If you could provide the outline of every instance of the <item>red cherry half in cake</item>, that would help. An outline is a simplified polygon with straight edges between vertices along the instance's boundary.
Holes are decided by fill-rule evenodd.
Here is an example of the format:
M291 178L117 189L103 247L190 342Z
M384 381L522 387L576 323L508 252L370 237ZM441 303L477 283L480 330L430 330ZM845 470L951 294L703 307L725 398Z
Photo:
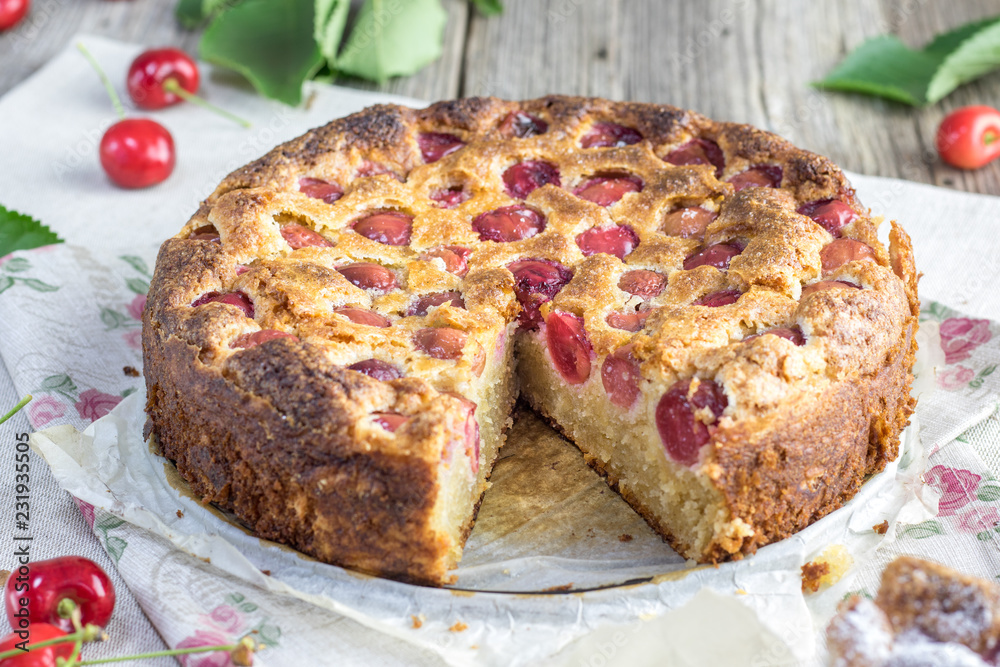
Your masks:
M877 261L874 250L868 245L858 240L846 238L835 239L821 250L820 256L824 273L830 273L848 262L866 260Z
M429 198L436 203L441 208L450 209L470 199L470 195L461 187L455 187L451 188L434 190L429 194Z
M404 246L410 243L413 217L406 214L394 211L385 211L370 214L354 222L352 226L355 232L369 239L386 245L399 246Z
M637 332L643 328L650 313L650 310L639 310L639 311L623 313L621 312L612 312L606 318L606 323L610 326L617 329L633 332Z
M456 246L444 246L439 248L428 250L421 255L421 259L428 260L432 258L440 258L444 262L446 271L462 278L468 271L467 259L471 254L471 250L467 248Z
M573 191L576 196L604 207L609 206L619 201L624 195L628 193L641 191L643 186L642 180L637 177L629 175L611 175L595 177L587 181Z
M766 335L774 335L790 341L797 346L801 346L805 344L805 338L801 330L797 327L780 327L765 331L759 334L751 335L744 339L744 342L749 342Z
M783 172L781 166L771 165L757 165L746 170L730 178L729 181L734 187L737 192L748 187L768 187L775 188L780 186L783 176Z
M221 236L217 229L212 225L205 225L194 230L188 238L192 240L200 240L214 242L221 242Z
M464 309L465 303L461 293L456 291L446 291L424 295L418 298L407 311L407 315L412 316L424 316L430 308L440 306L447 303L454 307Z
M509 113L499 126L499 131L503 136L511 138L528 138L545 133L548 128L548 124L543 120L535 116L522 111L517 111Z
M715 177L720 177L724 167L724 154L716 142L705 139L697 138L685 144L668 154L663 160L677 166L692 165L705 165L714 166L716 170Z
M333 247L334 244L317 232L302 225L293 223L282 226L280 230L282 236L292 249L299 249L312 246L317 247Z
M336 270L350 282L361 289L384 293L395 289L397 285L395 275L388 269L378 264L363 262L340 267Z
M462 148L465 144L461 139L454 135L443 133L423 133L418 136L417 140L423 158L425 162L430 163L434 162L449 154Z
M629 409L634 405L640 394L639 383L641 377L639 365L632 353L633 343L619 348L605 358L601 368L602 383L611 403L623 409Z
M683 267L686 271L702 266L711 266L721 270L727 269L733 257L737 256L743 251L739 247L729 244L714 244L691 256L685 260Z
M445 327L439 328L426 328L417 330L414 334L414 341L417 349L434 358L444 360L452 360L460 358L468 337L467 332Z
M839 200L828 199L807 203L800 207L796 212L809 217L833 235L839 238L841 228L853 222L858 217L857 213L845 203Z
M404 424L409 420L409 417L395 413L375 413L371 416L373 421L387 431L394 433Z
M581 137L580 144L582 148L622 147L635 144L642 140L642 136L636 129L609 122L599 122L593 124L586 134Z
M200 297L192 303L192 307L196 307L210 303L220 303L235 306L241 310L247 318L254 318L254 307L248 296L242 292L223 293L213 292L209 292Z
M547 184L551 184L557 187L561 185L558 168L549 162L533 160L521 162L510 167L505 171L502 178L507 192L510 196L519 199L524 199L534 190Z
M693 302L693 305L699 305L709 307L719 307L736 303L741 293L734 290L724 290L722 291L708 294Z
M592 348L581 317L567 313L552 312L546 320L546 341L551 358L556 369L567 383L575 385L585 382L590 377Z
M576 236L576 242L585 256L601 253L612 255L621 259L633 251L639 243L639 239L636 233L629 227L625 225L610 225L610 226L590 229Z
M348 369L365 374L374 379L382 381L388 381L398 379L402 377L402 373L393 365L387 362L376 359L369 359L357 362L347 367Z
M333 313L343 316L355 323L360 325L384 328L390 327L392 323L389 319L380 314L370 310L352 307L342 307L334 309Z
M710 437L709 427L695 416L695 411L702 412L707 408L717 420L728 405L728 399L720 386L713 381L700 381L692 397L688 398L692 380L676 382L663 396L656 407L655 420L661 439L670 458L679 463L690 466L696 463L701 447L709 441Z
M266 329L255 332L243 334L236 337L230 344L230 348L251 348L275 339L286 338L298 340L297 336L289 333L273 329Z
M551 300L572 278L572 271L555 262L547 260L525 259L510 264L506 267L512 272L515 280L515 294L523 309L519 316L519 322L522 328L535 329L540 322L539 307L544 303Z
M476 403L454 392L443 392L461 402L464 413L463 436L465 447L465 454L469 458L471 470L474 474L479 472L480 444L480 431L478 423L475 418ZM451 451L450 447L442 453L443 457L450 457Z
M637 269L623 273L618 282L619 289L645 299L653 298L662 293L668 283L666 277L659 273L648 270Z
M836 280L826 280L817 282L803 287L801 293L801 299L811 294L828 290L842 288L862 289L861 286L846 281Z
M708 225L718 217L718 213L699 207L685 207L670 212L664 217L663 232L668 235L686 238L699 238L703 236Z
M545 227L545 219L543 215L534 210L522 205L511 205L480 214L473 220L472 227L479 235L481 241L512 242L532 237L543 231Z
M329 204L332 204L342 197L344 192L342 187L337 184L323 180L309 177L301 177L298 182L300 192L301 192L309 197L319 199Z

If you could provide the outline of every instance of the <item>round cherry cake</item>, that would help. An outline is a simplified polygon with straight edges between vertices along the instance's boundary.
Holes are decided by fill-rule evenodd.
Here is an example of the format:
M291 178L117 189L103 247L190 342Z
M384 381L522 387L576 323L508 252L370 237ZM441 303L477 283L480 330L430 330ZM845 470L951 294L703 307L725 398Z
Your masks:
M231 511L256 534L294 547L324 561L388 577L433 584L450 582L510 420L513 401L520 395L579 447L588 463L683 556L705 563L739 558L799 530L850 500L865 479L893 459L914 403L909 394L918 312L916 276L909 239L895 222L883 247L874 221L836 165L766 132L667 106L565 97L519 102L477 98L439 103L422 110L378 105L304 134L227 177L175 238L161 247L142 328L150 430L196 494Z

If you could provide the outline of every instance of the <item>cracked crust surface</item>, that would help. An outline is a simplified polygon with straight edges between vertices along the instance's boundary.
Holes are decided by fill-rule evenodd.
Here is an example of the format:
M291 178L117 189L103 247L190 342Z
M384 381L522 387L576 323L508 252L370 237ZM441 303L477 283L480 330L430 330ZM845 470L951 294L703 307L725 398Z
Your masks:
M446 582L472 521L471 507L455 540L444 539L437 522L448 483L442 469L475 456L460 444L467 425L461 396L476 403L478 424L497 441L503 428L483 407L510 405L515 380L490 393L509 361L520 305L509 263L527 258L557 262L573 272L571 281L540 308L543 317L556 310L581 316L595 361L590 382L600 383L600 360L628 343L640 365L643 394L659 397L675 382L693 378L718 381L729 399L697 468L719 492L730 518L753 528L736 539L725 535L695 553L634 494L624 491L625 498L684 555L705 562L743 556L816 520L852 497L865 477L896 456L899 435L913 409L909 392L917 312L916 274L908 237L894 222L888 250L877 239L877 226L838 167L825 158L796 148L773 134L667 106L554 96L519 103L481 97L441 103L419 110L382 104L310 131L227 176L175 238L162 246L143 324L149 415L164 452L198 493L231 510L256 532L325 560L375 573L430 583ZM804 203L840 199L857 215L839 234L868 244L874 257L823 272L821 253L835 237L798 210ZM507 244L481 240L471 223L478 214L520 203L545 216L542 232ZM562 186L546 184L519 200L506 192L502 174L515 163L541 160L557 166ZM356 221L377 210L412 216L410 240L400 247L379 243L352 230ZM585 255L575 238L588 229L628 224L639 243L623 260L604 253ZM606 208L572 194L587 179L611 174L638 177L643 186ZM450 327L465 335L457 359L435 359L414 346L419 330ZM716 142L725 160L720 173L710 165L673 166L663 158L694 139ZM686 238L663 231L667 214L694 205L718 214L703 233ZM398 288L386 291L359 288L337 270L362 261L388 268ZM634 129L642 139L631 145L583 149L580 139L602 122ZM622 273L636 269L655 271L667 280L663 293L643 300L618 288ZM686 257L720 242L743 247L727 268L682 268ZM424 162L419 142L422 132L456 136L465 146L433 162ZM761 166L780 168L779 187L735 189L728 179ZM503 133L504 120L518 111L545 121L546 131L525 139ZM401 368L404 377L384 382L345 368L372 357ZM444 291L460 292L465 307L446 304L409 316L415 297ZM432 253L446 246L468 248L466 275L452 273ZM296 224L321 235L329 245L291 248L282 230ZM301 179L318 179L344 190L332 204L301 192ZM295 336L245 349L231 346L238 336L273 329ZM224 302L195 305L206 293L245 293L254 316ZM389 327L365 326L335 311L345 307L372 311L391 322ZM649 311L644 326L636 333L609 325L609 315ZM776 327L798 326L809 342L799 347L775 336L748 337ZM726 289L740 293L738 302L717 308L696 305L697 299ZM496 448L479 458L473 494L479 502ZM404 415L406 424L393 434L373 424L373 414ZM803 295L803 287L822 280L841 280L859 286ZM467 200L445 209L431 195L460 188ZM526 397L551 418L543 395Z

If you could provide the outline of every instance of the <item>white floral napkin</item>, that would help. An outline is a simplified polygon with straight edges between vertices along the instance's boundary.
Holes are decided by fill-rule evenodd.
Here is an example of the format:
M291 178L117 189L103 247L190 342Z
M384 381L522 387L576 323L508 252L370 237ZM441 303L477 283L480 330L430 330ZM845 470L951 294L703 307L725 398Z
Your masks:
M36 430L63 423L82 429L140 387L139 319L157 243L177 229L196 204L227 171L310 127L387 97L316 85L311 108L288 111L241 89L206 83L207 96L250 117L256 127L248 132L225 125L194 108L177 108L155 114L174 132L179 148L179 172L162 187L124 194L108 185L96 165L92 135L107 123L108 111L98 82L70 48L0 102L0 191L3 203L40 218L73 243L0 258L0 356L17 392L35 394L26 416ZM1000 336L1000 296L994 288L1000 271L996 227L1000 218L1000 200L890 180L852 176L862 202L901 221L914 237L924 302L921 318L928 330L939 327L944 354L933 394L925 392L918 406L921 440L931 453L925 482L941 495L937 517L898 528L895 537L856 578L857 591L875 591L881 567L898 552L916 553L992 579L1000 572L1000 483L983 459L997 461ZM86 524L106 551L137 602L168 645L194 646L234 638L254 629L271 647L259 656L258 664L326 664L337 656L347 665L441 664L437 654L394 641L359 623L296 599L264 591L176 550L171 544L108 513L81 506L86 523L61 516L43 517L50 529L77 540ZM87 44L117 81L138 47L87 38ZM661 654L648 652L649 632L626 642L604 664L656 664ZM186 657L185 665L221 665L218 654ZM789 657L769 649L755 664L780 664ZM9 539L12 527L0 522L0 539ZM788 643L801 628L788 628ZM13 473L0 467L0 481Z

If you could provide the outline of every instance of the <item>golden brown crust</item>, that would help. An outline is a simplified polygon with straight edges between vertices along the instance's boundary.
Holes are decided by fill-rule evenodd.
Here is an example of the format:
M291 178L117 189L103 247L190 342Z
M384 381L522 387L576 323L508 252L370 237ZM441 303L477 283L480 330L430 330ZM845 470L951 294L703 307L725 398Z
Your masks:
M290 544L319 558L390 576L439 583L446 580L449 548L430 525L442 487L439 469L465 425L462 396L478 397L520 311L509 263L528 257L558 262L573 271L573 278L540 312L564 311L582 316L597 360L630 342L652 392L687 378L715 379L725 387L730 404L709 445L705 466L732 516L755 528L753 535L722 540L696 559L714 561L740 556L804 527L852 497L865 475L879 471L897 452L899 435L913 408L908 392L919 308L910 239L894 224L888 253L842 172L830 161L749 126L717 122L675 107L553 95L519 103L484 97L442 102L420 110L382 104L314 129L227 176L179 233L162 247L143 324L150 418L164 451L198 492L231 509L257 533ZM545 216L545 229L538 234L508 243L482 241L470 222L479 214L516 203L501 179L506 168L525 160L545 160L559 167L561 187L550 184L534 189L522 203ZM840 233L870 246L873 257L823 271L821 253L834 237L798 210L804 204L830 199L844 201L858 217ZM388 245L354 232L351 226L369 212L387 210L412 216L412 234L406 245ZM628 224L640 241L624 259L601 253L585 256L576 238L589 228ZM603 207L572 194L587 179L622 172L641 179L642 189ZM719 213L703 234L688 239L664 232L666 215L689 205ZM724 167L671 165L664 158L694 139L715 141L724 155ZM458 331L462 342L456 359L433 358L415 346L420 329L445 327ZM668 279L664 293L641 302L618 287L620 275L632 269L654 270ZM619 147L581 149L580 140L599 123L615 123L639 131L642 141ZM382 292L354 286L338 269L358 261L381 264L399 287ZM685 271L684 259L712 244L731 243L743 248L724 271L708 265ZM419 145L421 132L457 136L466 146L427 165ZM548 131L528 138L508 137L499 129L508 115L521 110L548 123ZM781 167L780 188L752 187L736 192L729 178L763 166ZM406 378L382 382L343 367L370 358L385 360L404 370ZM800 327L811 343L797 349L771 335L743 344L749 334L792 325ZM343 194L333 205L299 191L304 177L342 186ZM412 316L415 297L443 291L459 292L465 305L446 304ZM455 245L470 249L466 275L451 273L434 252ZM647 325L635 333L608 325L608 315L649 308ZM325 238L325 246L291 248L282 229L297 224ZM254 311L252 318L224 302L193 306L212 293L245 293ZM293 335L246 349L232 346L237 337L271 329ZM738 303L712 310L693 302L721 289L741 292ZM372 310L392 326L365 326L337 312L341 308ZM820 280L843 280L863 288L802 295L803 287ZM681 552L687 550L636 496L625 497ZM393 435L371 425L376 413L402 414L407 424ZM462 188L468 200L446 209L430 199L440 188Z

